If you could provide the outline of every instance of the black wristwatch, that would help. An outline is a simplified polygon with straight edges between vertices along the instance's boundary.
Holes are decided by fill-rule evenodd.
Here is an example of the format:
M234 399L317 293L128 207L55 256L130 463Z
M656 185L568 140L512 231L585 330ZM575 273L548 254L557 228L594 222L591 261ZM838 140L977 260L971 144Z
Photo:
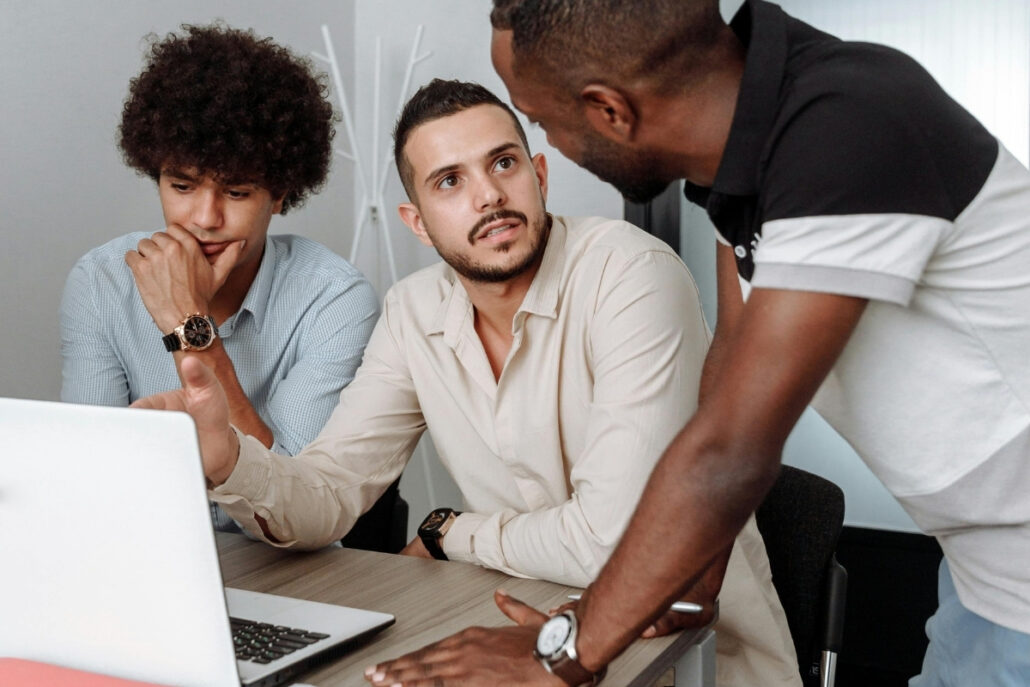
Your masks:
M162 341L169 352L181 350L186 351L194 350L199 351L209 348L217 337L218 333L217 327L213 319L209 316L204 316L199 313L186 314L180 324L170 333L162 337Z
M533 654L547 671L558 677L571 687L582 685L597 685L604 677L606 668L595 674L586 669L580 662L575 646L578 633L578 623L574 611L567 610L548 619L540 629Z
M440 560L448 560L442 548L441 542L444 536L461 513L450 508L437 508L428 514L419 527L417 532L425 547L434 558Z

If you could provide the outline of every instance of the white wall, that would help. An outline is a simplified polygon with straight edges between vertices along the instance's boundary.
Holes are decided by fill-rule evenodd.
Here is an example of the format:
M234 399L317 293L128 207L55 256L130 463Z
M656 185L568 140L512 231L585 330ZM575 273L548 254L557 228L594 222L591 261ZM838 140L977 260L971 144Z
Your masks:
M956 100L981 120L1025 165L1030 155L1030 3L1026 0L993 0L989 3L976 0L861 0L777 0L787 12L823 30L843 38L881 43L901 49L919 60ZM847 504L846 524L902 531L917 531L917 527L851 448L830 426L809 408L788 440L783 461L825 476L840 485L845 491ZM714 231L702 210L684 202L681 220L683 231L681 252L701 285L706 314L714 321L715 299L714 254ZM728 19L740 4L739 0L722 0L723 13Z

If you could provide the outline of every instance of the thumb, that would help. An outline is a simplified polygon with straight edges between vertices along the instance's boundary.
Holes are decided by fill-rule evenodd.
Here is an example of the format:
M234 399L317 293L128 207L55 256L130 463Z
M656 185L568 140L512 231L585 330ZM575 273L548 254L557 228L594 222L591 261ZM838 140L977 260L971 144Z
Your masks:
M195 355L186 354L181 363L181 372L184 389L191 394L207 391L218 385L218 381L213 371Z
M511 620L522 626L540 626L547 620L548 616L507 594L504 590L498 589L494 595L495 602L501 611Z
M212 269L216 288L220 288L228 277L229 273L236 264L247 242L245 238L231 243L219 254L212 265Z

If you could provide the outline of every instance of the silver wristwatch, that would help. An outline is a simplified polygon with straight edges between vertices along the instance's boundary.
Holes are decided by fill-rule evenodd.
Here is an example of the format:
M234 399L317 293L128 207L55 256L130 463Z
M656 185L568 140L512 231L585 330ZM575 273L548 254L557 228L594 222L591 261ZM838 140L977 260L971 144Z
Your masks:
M567 610L550 618L541 628L537 638L534 654L547 671L555 675L572 687L582 685L597 685L605 675L605 669L595 675L580 664L575 646L578 633L578 622L573 610Z

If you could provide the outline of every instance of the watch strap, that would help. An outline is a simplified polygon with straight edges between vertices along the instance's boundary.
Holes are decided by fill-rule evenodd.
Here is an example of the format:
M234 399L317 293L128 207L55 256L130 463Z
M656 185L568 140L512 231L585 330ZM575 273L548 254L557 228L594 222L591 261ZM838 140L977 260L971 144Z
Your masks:
M174 352L182 349L182 345L181 340L177 332L173 330L172 332L162 337L162 341L165 347L168 352Z
M597 673L592 673L570 655L566 654L550 665L551 672L572 687L583 685L598 685L605 675L606 667Z
M453 522L462 512L448 508L438 508L431 512L419 527L418 535L426 549L432 557L438 560L448 560L442 546L442 540ZM445 514L442 521L430 528L426 526L431 518L439 514Z
M441 543L442 538L434 536L424 535L421 537L424 546L434 559L441 560L449 560L442 548Z

